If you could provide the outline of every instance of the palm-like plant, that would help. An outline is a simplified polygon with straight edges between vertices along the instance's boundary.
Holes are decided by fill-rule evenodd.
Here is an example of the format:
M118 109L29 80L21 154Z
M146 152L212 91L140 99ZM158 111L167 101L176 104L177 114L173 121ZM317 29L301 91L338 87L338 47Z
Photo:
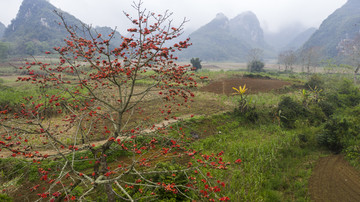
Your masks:
M232 94L235 95L240 95L239 106L239 111L242 113L246 112L248 108L248 104L249 105L251 101L252 100L248 101L246 95L245 97L245 93L248 89L247 87L246 89L246 84L242 87L243 86L239 86L239 89L238 89L234 87L233 88L236 92Z

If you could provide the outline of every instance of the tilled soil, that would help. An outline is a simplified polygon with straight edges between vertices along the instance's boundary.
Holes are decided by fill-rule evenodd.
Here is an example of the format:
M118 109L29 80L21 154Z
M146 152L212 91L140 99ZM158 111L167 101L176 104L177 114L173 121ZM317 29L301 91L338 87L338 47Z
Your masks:
M234 87L238 89L239 89L239 86L244 86L246 83L246 88L248 88L248 93L267 92L274 90L280 89L285 86L291 84L288 82L277 80L270 79L254 78L248 78L244 77L242 78L238 78L224 79L212 82L208 85L203 87L200 89L201 91L212 92L218 94L223 94L230 95L236 92L233 88Z
M311 196L312 200L318 202L353 202L360 201L360 173L356 170L346 161L342 155L331 155L331 156L320 158L314 170L309 182L309 189Z

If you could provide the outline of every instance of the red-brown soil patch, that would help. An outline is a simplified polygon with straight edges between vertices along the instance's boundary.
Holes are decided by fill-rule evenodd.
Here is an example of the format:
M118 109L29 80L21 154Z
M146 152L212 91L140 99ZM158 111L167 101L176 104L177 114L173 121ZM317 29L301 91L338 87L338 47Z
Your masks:
M255 78L250 78L242 77L240 78L235 78L218 80L210 83L209 85L205 86L200 89L201 91L212 92L218 94L223 94L230 95L236 92L235 91L232 87L239 88L239 86L244 86L246 83L246 88L248 88L248 93L268 92L272 90L275 90L280 89L287 85L288 85L292 84L289 82L278 80L271 79Z
M314 170L309 182L309 188L312 200L318 202L344 201L348 202L353 201L360 201L360 173L356 170L346 161L342 155L333 155L328 157L320 158Z

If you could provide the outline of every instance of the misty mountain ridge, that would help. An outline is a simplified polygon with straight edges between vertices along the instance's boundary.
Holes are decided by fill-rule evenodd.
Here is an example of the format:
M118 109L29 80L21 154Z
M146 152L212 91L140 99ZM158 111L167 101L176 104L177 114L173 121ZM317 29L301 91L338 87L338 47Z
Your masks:
M64 27L59 25L61 19L53 12L56 10L62 13L67 23L72 26L82 27L82 22L74 16L55 7L46 0L23 0L18 12L16 18L12 20L10 24L6 29L2 40L11 43L14 54L27 55L31 55L44 53L45 51L52 50L53 47L62 45L64 40L69 34ZM111 33L112 29L108 27L96 27L97 31L102 34L107 35ZM119 33L116 33L115 40L120 40L121 37Z
M298 22L296 22L283 26L278 30L276 32L272 31L266 31L265 29L264 33L265 41L272 47L277 51L281 51L287 48L290 43L298 36L305 32L308 28L306 27L302 24Z
M315 46L323 58L330 58L338 56L339 52L338 48L342 41L353 38L355 35L360 33L360 0L349 0L344 6L338 9L325 20L323 22L318 30L314 28L307 28L297 23L284 27L276 33L264 32L256 15L250 11L243 12L231 19L222 13L218 13L213 20L194 31L189 36L193 45L178 54L184 61L194 57L198 57L202 60L207 61L227 61L244 62L249 51L254 48L258 48L264 50L264 58L277 58L277 51L301 48L303 52ZM59 26L60 18L52 11L57 10L63 14L66 21L69 25L82 27L82 22L74 16L55 7L46 0L23 0L16 17L7 28L0 22L0 38L3 34L2 41L11 43L12 54L27 55L33 55L40 54L52 49L55 46L59 46L64 44L63 40L69 35L63 26ZM95 30L103 35L109 35L113 30L109 27L96 27ZM111 45L119 46L121 42L121 35L117 31ZM187 37L187 32L177 40L184 39Z
M301 48L302 44L303 46L305 42L310 39L310 38L317 30L316 28L312 27L311 27L302 32L296 36L285 46L281 49L282 51L287 50L296 50L300 48Z
M197 57L207 61L246 61L246 56L250 49L257 48L269 50L270 46L265 43L264 34L259 21L255 14L249 10L238 15L231 20L222 13L218 13L214 19L207 24L201 27L195 31L189 36L193 45L191 46L180 54L185 60L193 57Z
M360 0L348 0L348 2L340 8L334 12L326 19L322 23L319 28L310 38L299 51L306 52L314 48L315 48L318 55L321 59L325 59L341 57L339 47L341 47L342 41L352 39L360 33Z

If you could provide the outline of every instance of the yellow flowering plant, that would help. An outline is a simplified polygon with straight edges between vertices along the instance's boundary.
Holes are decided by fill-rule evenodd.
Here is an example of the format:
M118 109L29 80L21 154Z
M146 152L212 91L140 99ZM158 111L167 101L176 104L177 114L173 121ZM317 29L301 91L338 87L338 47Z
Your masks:
M238 94L243 95L248 89L246 87L246 83L243 87L239 86L239 89L238 89L234 87L232 88L236 91L238 92L234 93L232 94Z
M249 101L247 100L247 96L245 96L245 92L249 89L247 87L246 89L246 84L242 87L243 86L239 86L239 89L238 89L234 87L233 88L236 92L232 94L235 95L240 95L239 106L239 111L242 113L246 112L248 109L250 102L251 104L251 100Z

